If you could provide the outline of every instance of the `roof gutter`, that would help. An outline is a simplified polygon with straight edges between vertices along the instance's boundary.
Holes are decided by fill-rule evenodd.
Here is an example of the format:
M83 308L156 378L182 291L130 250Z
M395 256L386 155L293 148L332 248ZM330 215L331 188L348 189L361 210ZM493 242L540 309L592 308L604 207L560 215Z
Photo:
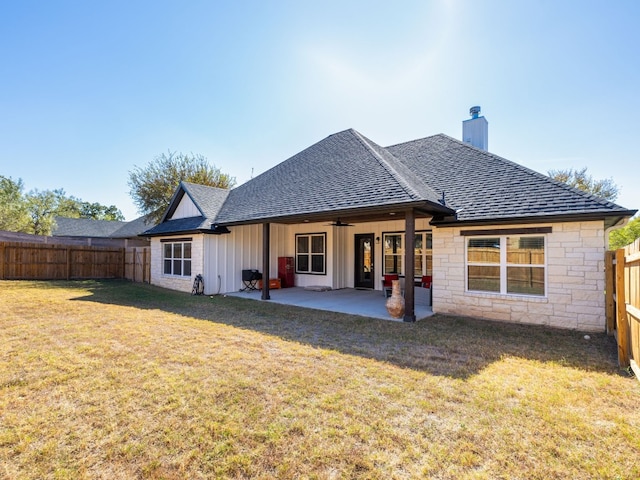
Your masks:
M434 217L429 225L439 227L472 226L497 225L519 223L523 224L530 223L561 222L574 222L594 220L605 220L605 228L608 228L627 218L634 216L638 210L620 210L613 212L600 212L536 216L509 217L501 218L492 218L472 220L458 220L455 215L450 216Z
M373 217L377 215L381 215L400 214L404 211L410 208L414 208L427 215L452 215L456 212L450 208L437 203L422 200L417 201L376 206L334 210L326 211L304 212L287 215L274 216L224 222L225 221L215 221L219 226L229 227L234 226L267 223L283 223L288 224L318 222L334 220L338 217L345 221L350 217Z

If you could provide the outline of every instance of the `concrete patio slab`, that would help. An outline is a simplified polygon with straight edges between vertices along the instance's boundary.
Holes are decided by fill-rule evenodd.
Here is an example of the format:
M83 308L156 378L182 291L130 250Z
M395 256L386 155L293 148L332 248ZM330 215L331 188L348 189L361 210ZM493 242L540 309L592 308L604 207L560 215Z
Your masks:
M299 287L270 290L270 302L349 314L387 320L402 321L402 319L396 319L390 316L385 307L386 299L381 291L371 290L360 290L348 288L335 290L321 291L312 291ZM228 293L225 295L256 300L261 300L261 290ZM425 305L415 304L415 313L417 321L433 315L431 307Z

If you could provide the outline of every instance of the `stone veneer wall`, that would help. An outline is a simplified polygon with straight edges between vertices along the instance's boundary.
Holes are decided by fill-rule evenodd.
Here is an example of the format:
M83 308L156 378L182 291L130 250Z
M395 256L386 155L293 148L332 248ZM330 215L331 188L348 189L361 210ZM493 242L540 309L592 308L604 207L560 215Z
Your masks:
M433 228L433 312L470 316L519 323L538 324L584 331L605 331L605 276L604 267L605 235L603 221L498 226L494 228L535 227L552 226L552 233L546 234L547 240L546 258L547 298L537 297L465 292L465 237L460 235L461 228ZM463 230L486 229L486 227L465 227Z
M192 254L191 277L186 277L172 276L163 274L163 255L161 239L171 240L171 237L153 237L151 241L151 278L150 283L161 287L179 291L191 292L196 275L203 273L203 243L204 234L191 234L172 237L178 239L187 237L192 238Z

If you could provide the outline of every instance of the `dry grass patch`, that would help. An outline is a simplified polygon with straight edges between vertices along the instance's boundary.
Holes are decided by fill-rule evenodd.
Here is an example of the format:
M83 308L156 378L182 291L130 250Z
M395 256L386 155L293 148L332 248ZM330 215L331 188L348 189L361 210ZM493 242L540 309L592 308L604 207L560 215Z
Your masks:
M639 479L640 423L639 383L616 370L614 341L602 334L586 341L580 333L438 316L416 324L395 323L232 298L194 297L141 284L93 282L0 282L0 476L12 479L177 478L419 478L450 479L585 478Z

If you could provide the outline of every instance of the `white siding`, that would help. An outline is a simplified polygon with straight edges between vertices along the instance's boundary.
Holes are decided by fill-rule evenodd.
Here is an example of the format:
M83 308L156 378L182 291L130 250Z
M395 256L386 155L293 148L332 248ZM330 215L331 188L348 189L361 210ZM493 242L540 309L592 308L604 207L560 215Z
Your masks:
M198 216L203 215L198 209L189 196L185 194L182 198L179 204L171 218L172 219L189 218Z
M230 292L239 290L242 286L241 277L241 269L257 269L262 271L262 224L229 228L232 233L223 235L207 235L206 240L205 253L207 260L205 266L205 290L206 294Z
M404 230L404 220L358 224L351 227L333 227L326 222L291 225L271 224L270 237L270 278L277 278L278 257L282 256L295 257L295 235L302 233L327 233L326 275L295 274L295 285L300 287L313 286L327 286L334 289L343 288L354 288L354 254L355 244L354 235L360 233L371 233L376 237L382 238L382 232L398 232ZM257 269L262 271L262 233L263 225L254 225L230 227L231 233L224 235L205 235L205 264L204 268L205 290L206 294L233 292L242 288L241 270L246 269ZM381 289L383 257L382 244L374 244L375 289ZM428 219L417 219L416 230L429 230Z

